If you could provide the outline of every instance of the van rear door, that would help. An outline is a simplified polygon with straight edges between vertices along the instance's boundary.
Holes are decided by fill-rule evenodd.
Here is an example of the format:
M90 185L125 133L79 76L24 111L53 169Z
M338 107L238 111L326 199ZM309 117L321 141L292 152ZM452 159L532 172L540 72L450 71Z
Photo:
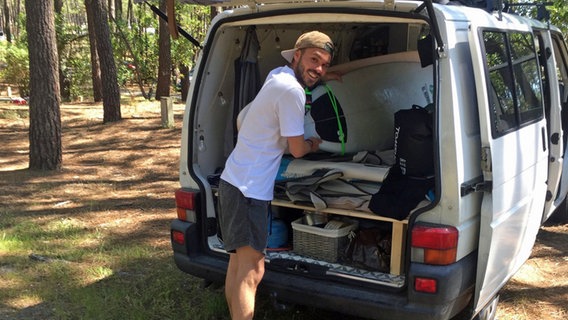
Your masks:
M551 30L552 48L554 59L548 58L554 62L554 67L549 71L550 75L549 79L551 94L551 119L554 115L555 103L559 103L560 115L556 115L560 122L561 127L558 131L560 134L560 155L551 155L556 161L555 166L560 169L560 172L554 172L561 175L559 180L552 180L558 176L549 175L549 190L551 190L552 198L547 205L543 220L547 219L557 210L562 211L558 213L566 217L566 203L564 200L568 191L568 134L567 136L568 128L568 50L563 39L563 35L558 31ZM554 92L558 92L559 100L555 94ZM547 65L551 63L547 60ZM552 184L557 181L557 185ZM551 132L550 136L554 136Z
M476 282L475 311L479 312L494 298L502 287L529 257L540 225L545 201L548 155L546 120L544 116L541 77L532 33L529 27L524 30L504 31L502 22L495 20L493 25L491 21L485 21L483 27L473 22L469 34L479 112L483 182L481 188L484 192L480 220L479 246Z
M545 100L545 112L547 120L547 126L549 141L549 163L547 184L548 184L546 203L542 221L545 221L554 211L562 201L564 197L559 197L561 174L563 170L564 160L564 145L562 137L562 127L561 118L562 107L560 90L563 86L561 74L563 68L561 48L557 47L564 42L558 43L555 39L551 38L551 34L549 28L534 28L534 32L535 36L538 40L539 46L538 50L544 84Z

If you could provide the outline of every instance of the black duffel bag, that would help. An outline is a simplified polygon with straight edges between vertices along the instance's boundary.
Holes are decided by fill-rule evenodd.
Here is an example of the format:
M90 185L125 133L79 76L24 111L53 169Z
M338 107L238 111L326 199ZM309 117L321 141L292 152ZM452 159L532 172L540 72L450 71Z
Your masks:
M427 195L434 187L434 177L412 177L402 175L399 167L395 165L390 170L387 176L383 182L378 192L373 195L369 203L369 209L375 214L399 220L405 219L414 208L423 200L427 199Z
M410 109L398 110L394 115L394 150L396 163L400 168L402 175L416 177L425 177L432 176L434 172L433 145L433 120L432 113L428 111L428 107L425 108L415 105Z

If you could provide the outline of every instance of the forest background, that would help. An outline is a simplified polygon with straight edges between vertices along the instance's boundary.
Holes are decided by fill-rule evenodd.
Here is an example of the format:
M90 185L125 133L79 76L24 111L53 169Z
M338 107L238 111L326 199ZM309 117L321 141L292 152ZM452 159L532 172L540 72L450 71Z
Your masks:
M4 0L0 9L0 91L4 89L9 97L12 86L16 87L19 94L16 102L28 103L30 114L30 136L29 169L58 170L62 165L61 126L60 104L68 101L89 99L103 104L103 123L109 123L121 120L120 90L134 84L145 99L158 99L169 96L172 89L180 91L182 101L186 98L192 68L212 17L223 8L189 4L192 0L42 0L33 1ZM523 1L502 2L516 12L545 20L557 26L566 33L568 29L568 7L564 6L565 0L554 0L539 6ZM169 24L157 15L158 10L164 15L169 14ZM457 0L474 4L480 0ZM180 37L178 30L183 30L187 37Z
M211 7L200 5L190 5L192 0L50 0L28 1L34 3L48 2L53 5L42 14L53 16L57 56L60 102L66 102L91 99L95 102L102 101L100 57L111 56L110 63L115 65L116 73L112 75L120 87L135 85L145 98L159 100L161 96L169 96L172 89L180 92L184 101L189 84L190 74L210 21L222 7ZM30 51L40 51L40 46L29 46L28 31L26 27L26 11L22 0L2 0L0 8L0 90L6 93L7 87L16 88L22 98L28 98L30 93ZM555 0L547 2L549 22L560 28L566 36L568 29L568 9L565 5L565 0ZM175 13L176 24L191 36L190 40L176 34L171 36L166 23L157 16L156 8L165 13ZM509 2L514 11L537 18L546 15L536 6L523 6L536 1L514 0ZM109 36L110 46L98 48L97 41L105 43ZM167 12L167 2L176 7ZM107 24L111 33L104 33ZM38 24L46 20L30 21Z
M164 86L167 90L171 82L157 83L163 78L158 75L167 74L180 91L181 79L188 79L190 71L199 48L196 44L182 37L172 39L164 22L156 14L152 9L160 9L166 14L166 0L156 1L110 0L52 0L53 6L46 14L53 16L55 27L61 102L67 102L82 99L94 99L95 103L102 100L97 76L100 72L99 57L110 53L116 66L116 79L121 87L133 84L140 87L144 97L148 99L169 95L169 91L158 92L155 88ZM33 45L29 46L28 33L26 29L26 11L21 0L2 0L0 11L0 79L3 91L9 85L18 89L22 97L29 97L30 87L29 52L39 48ZM217 11L216 8L198 5L185 5L176 1L175 15L178 25L194 38L197 44L201 43L211 19ZM98 37L104 36L101 31L107 22L110 32L111 47L105 48L111 52L97 52L96 41ZM101 23L93 19L90 12L101 11ZM165 57L167 61L160 64L159 57ZM37 3L43 1L31 1Z

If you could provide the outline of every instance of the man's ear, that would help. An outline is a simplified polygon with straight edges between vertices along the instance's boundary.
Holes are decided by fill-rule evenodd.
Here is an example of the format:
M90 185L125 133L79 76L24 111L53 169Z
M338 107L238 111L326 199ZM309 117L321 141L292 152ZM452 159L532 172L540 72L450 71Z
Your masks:
M300 59L302 55L302 50L296 50L293 57L292 62L297 63L299 63Z

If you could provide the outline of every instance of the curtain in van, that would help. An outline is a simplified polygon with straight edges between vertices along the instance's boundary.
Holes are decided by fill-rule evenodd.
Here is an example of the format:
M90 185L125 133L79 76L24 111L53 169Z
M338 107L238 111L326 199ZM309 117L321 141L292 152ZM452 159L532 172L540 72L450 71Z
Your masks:
M261 82L257 59L260 46L255 26L249 26L247 29L240 57L235 62L235 98L234 102L232 128L233 126L233 143L236 143L237 136L236 121L238 114L244 107L254 99L261 87Z

